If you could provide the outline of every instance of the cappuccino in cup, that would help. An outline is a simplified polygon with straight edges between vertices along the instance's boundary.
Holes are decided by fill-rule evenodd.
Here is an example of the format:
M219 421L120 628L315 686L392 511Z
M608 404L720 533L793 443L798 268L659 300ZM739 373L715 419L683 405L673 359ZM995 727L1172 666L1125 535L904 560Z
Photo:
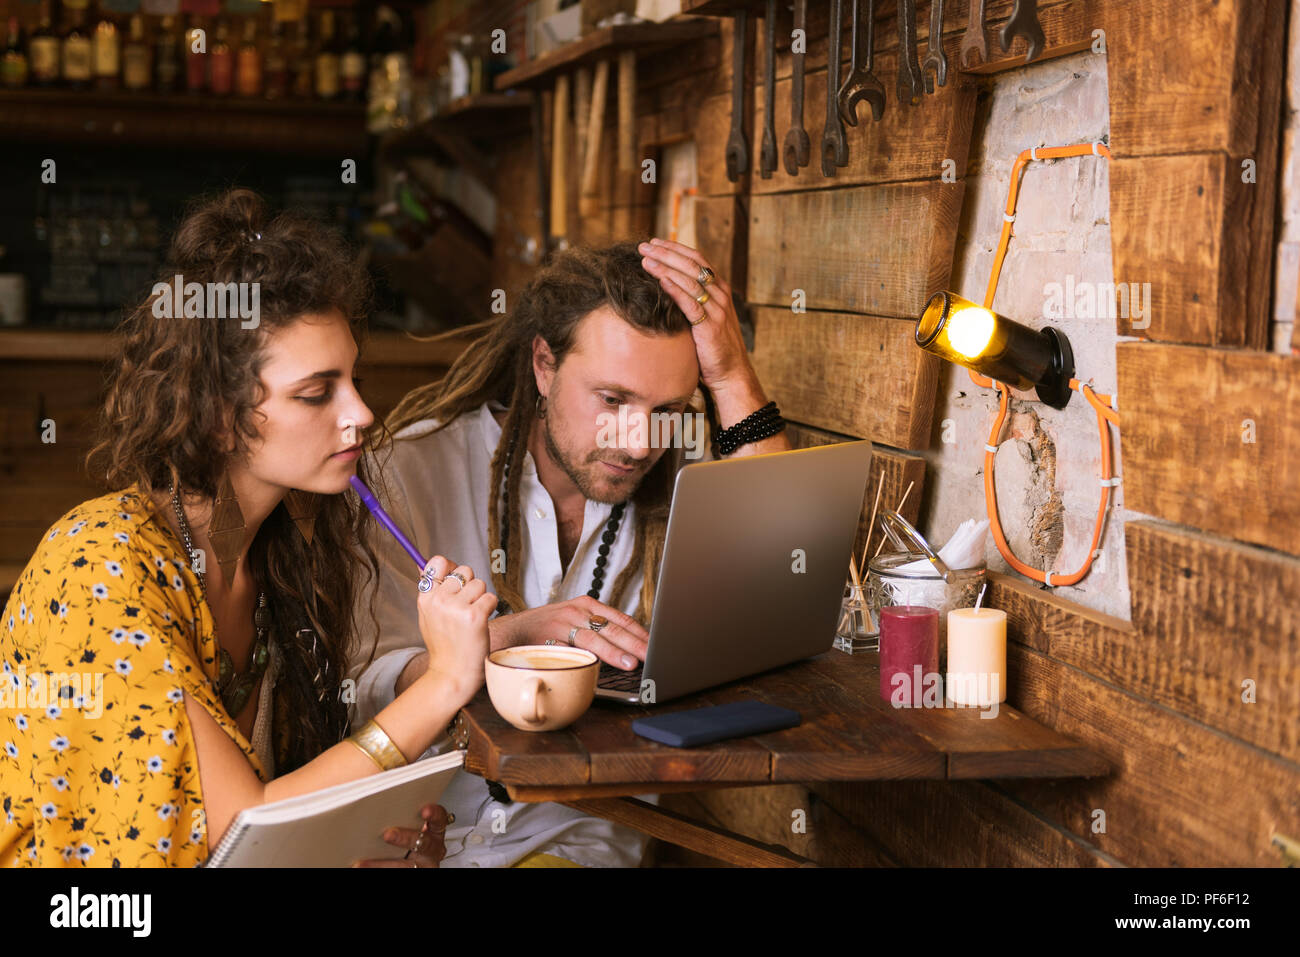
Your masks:
M532 645L526 645L499 650L489 655L485 664L486 682L490 698L501 717L518 729L528 731L551 731L566 727L588 710L593 699L597 681L599 660L594 653L581 648Z

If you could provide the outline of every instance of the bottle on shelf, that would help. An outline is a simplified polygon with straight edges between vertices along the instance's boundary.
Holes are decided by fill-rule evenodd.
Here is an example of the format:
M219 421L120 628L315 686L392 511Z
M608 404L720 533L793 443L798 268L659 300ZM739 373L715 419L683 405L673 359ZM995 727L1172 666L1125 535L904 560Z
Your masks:
M325 10L320 13L319 26L319 44L315 58L315 78L314 91L316 98L323 100L332 100L338 97L340 90L340 53L334 25L334 13L330 10Z
M186 91L190 93L200 93L208 88L209 59L206 23L202 17L196 16L191 18L190 25L184 36L184 52L186 72Z
M351 16L348 22L347 37L340 63L340 71L342 94L348 101L359 102L364 100L367 75L368 71L367 58L362 44L360 27L357 17Z
M402 25L399 17L391 7L385 5L379 7L376 13L369 58L369 66L372 71L381 67L385 56L395 52L400 48L400 38Z
M3 54L0 58L0 84L8 88L20 88L26 85L28 73L28 61L24 46L21 26L18 17L12 15L8 21L6 42Z
M409 58L403 46L403 25L400 17L393 8L385 5L379 7L376 16L377 23L370 55L370 79L367 95L367 130L376 134L407 125L410 115L411 79Z
M292 94L295 98L308 99L312 96L314 84L314 58L311 50L308 20L304 17L297 22L297 29L290 60L290 70L292 81Z
M121 35L116 23L105 6L101 3L100 16L95 26L92 42L94 87L100 90L113 90L119 87L121 67Z
M273 22L270 39L267 45L263 71L264 95L266 99L284 99L289 93L289 71L283 34L282 23L278 20Z
M262 54L257 41L257 23L255 17L249 16L245 21L243 27L243 38L237 55L235 84L237 93L245 97L257 97L262 94L263 80L263 65Z
M156 91L164 95L176 92L180 68L180 55L179 48L183 38L177 35L177 22L175 17L168 15L163 18L154 39L154 81Z
M61 77L64 84L73 89L87 89L91 84L93 72L93 52L91 35L86 26L85 5L75 6L65 2L68 12L68 24L62 38L61 63Z
M228 24L224 18L218 20L215 37L209 52L209 83L211 92L216 95L228 95L233 92L234 76L234 52L230 45Z
M53 29L50 8L50 0L42 0L40 7L38 25L36 29L31 33L28 44L28 62L31 81L37 86L52 86L58 83L60 74L61 46L60 39Z
M129 23L127 40L123 47L122 56L123 69L122 84L127 91L139 92L148 88L151 81L151 50L146 40L143 17L138 13L131 16Z

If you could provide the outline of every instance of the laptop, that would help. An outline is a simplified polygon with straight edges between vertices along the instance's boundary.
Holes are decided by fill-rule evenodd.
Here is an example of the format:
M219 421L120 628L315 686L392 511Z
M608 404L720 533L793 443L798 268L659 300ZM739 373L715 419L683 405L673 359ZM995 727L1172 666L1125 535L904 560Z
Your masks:
M868 479L872 451L870 441L851 442L686 465L677 473L653 608L647 655L641 668L627 673L602 662L596 695L602 700L633 705L656 704L825 652L832 646Z

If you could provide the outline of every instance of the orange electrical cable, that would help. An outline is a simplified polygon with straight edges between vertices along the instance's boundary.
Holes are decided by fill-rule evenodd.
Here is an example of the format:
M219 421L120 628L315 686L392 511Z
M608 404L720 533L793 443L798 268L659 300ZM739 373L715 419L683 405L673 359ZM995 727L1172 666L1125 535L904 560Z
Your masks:
M693 196L697 194L697 187L688 187L675 189L672 194L672 202L670 232L670 240L677 241L680 218L680 213L681 199L683 195L688 195Z
M970 371L970 377L975 384L985 388L996 388L999 395L998 413L991 430L985 452L984 482L990 529L999 552L1014 570L1032 579L1052 586L1076 584L1088 574L1098 551L1116 478L1112 473L1112 445L1109 424L1115 424L1117 434L1120 422L1112 396L1095 393L1091 385L1076 378L1069 381L1069 387L1083 395L1096 412L1101 447L1101 495L1093 537L1086 559L1077 571L1069 575L1035 569L1017 559L1006 540L998 513L994 469L996 447L1009 410L1010 389L1007 385ZM1110 159L1110 151L1103 143L1036 148L1021 152L1013 165L1003 226L983 306L991 311L1001 271L1012 234L1021 174L1029 161L1093 154Z

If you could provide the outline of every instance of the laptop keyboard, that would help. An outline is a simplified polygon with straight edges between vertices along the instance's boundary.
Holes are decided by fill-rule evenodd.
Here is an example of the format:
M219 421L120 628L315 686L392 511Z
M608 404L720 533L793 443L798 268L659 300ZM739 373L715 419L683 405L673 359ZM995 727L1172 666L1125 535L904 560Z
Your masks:
M598 687L611 690L630 692L640 692L643 674L641 666L630 672L616 668L602 661L598 679Z

